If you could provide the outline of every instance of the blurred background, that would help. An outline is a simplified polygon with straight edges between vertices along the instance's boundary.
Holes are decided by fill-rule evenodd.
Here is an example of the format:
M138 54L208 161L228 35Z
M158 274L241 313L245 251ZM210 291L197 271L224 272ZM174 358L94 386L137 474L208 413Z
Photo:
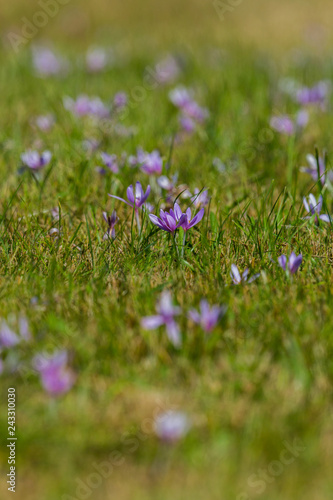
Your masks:
M162 2L129 0L125 2L118 0L38 0L16 0L12 2L1 1L0 24L2 40L8 47L8 33L21 34L23 26L28 19L31 23L44 4L43 9L51 13L47 22L43 22L43 16L35 20L42 26L32 41L53 40L65 45L69 43L74 47L84 46L92 41L98 43L122 43L134 47L156 48L189 45L199 47L204 44L224 44L228 43L258 46L264 50L268 49L278 52L283 49L301 46L320 51L329 48L332 37L331 22L333 15L333 3L328 0L233 0L169 0Z

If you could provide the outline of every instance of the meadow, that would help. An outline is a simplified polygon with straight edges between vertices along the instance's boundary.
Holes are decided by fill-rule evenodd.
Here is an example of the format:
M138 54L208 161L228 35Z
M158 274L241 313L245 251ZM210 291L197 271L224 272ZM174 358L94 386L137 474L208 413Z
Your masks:
M0 29L0 275L0 376L1 398L0 497L33 500L136 499L327 500L332 498L333 423L332 414L333 352L332 222L333 218L332 109L333 75L332 36L328 22L333 9L331 2L252 0L158 2L56 1L29 4L20 0L1 6ZM8 491L9 449L8 388L15 388L15 493Z

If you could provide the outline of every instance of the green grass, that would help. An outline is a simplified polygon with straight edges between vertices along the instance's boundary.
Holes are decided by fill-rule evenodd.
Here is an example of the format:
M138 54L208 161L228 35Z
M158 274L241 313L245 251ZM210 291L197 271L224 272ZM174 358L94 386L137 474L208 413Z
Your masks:
M269 120L273 113L295 113L298 107L278 90L278 80L290 76L306 84L333 77L332 60L305 52L297 65L291 56L274 59L261 48L245 48L233 42L211 54L215 39L208 37L207 43L191 47L162 40L160 50L148 49L144 40L134 48L128 47L124 64L97 75L87 75L83 69L73 67L66 77L39 79L33 72L28 49L17 54L0 52L1 75L0 152L0 290L2 318L21 313L27 316L35 340L15 349L24 363L18 373L1 375L1 478L7 474L7 422L6 407L7 387L14 386L17 392L17 498L36 500L63 500L77 497L78 479L84 482L113 454L114 470L87 498L106 499L256 499L261 488L253 486L253 475L260 476L278 460L286 445L300 439L303 450L275 476L269 471L261 498L319 500L332 498L332 391L333 371L332 226L303 221L302 197L310 192L319 195L318 186L299 170L307 154L326 148L330 169L332 152L332 112L313 111L308 128L293 141L270 131ZM130 208L108 197L108 193L124 196L128 185L140 179L145 188L149 182L147 175L126 167L120 174L101 177L95 170L100 158L86 154L80 143L91 136L101 140L101 151L134 154L138 145L149 151L156 148L171 165L168 175L179 173L178 183L193 189L207 187L212 200L201 223L188 233L183 259L177 252L169 235L158 230L146 219L139 237ZM62 105L64 95L75 97L82 92L108 100L120 89L130 94L137 85L142 86L144 71L169 50L177 49L186 63L178 82L194 89L197 100L211 111L207 123L190 138L170 147L177 127L177 112L167 98L171 85L147 92L143 101L131 106L123 125L137 127L137 135L122 138L87 121L73 118ZM78 381L68 394L54 401L46 395L29 363L36 352L67 349ZM183 340L182 349L173 348L164 330L144 331L140 325L141 317L154 314L156 301L163 289L171 290L174 301L184 310L179 319ZM193 424L188 436L171 448L159 443L150 427L158 411L172 408L187 412ZM212 304L227 305L227 312L209 337L187 318L187 310L198 305L203 296ZM50 149L54 157L38 182L28 171L18 175L21 153L37 144L41 150ZM303 254L303 266L291 280L272 260L292 249ZM229 274L232 262L262 276L251 285L232 286ZM101 213L114 207L119 217L115 241L102 241L106 229ZM32 117L50 112L56 114L56 125L50 133L42 134L29 125ZM63 53L75 64L76 47L66 48L63 40ZM332 195L326 189L324 195L327 212L333 214ZM149 199L157 209L163 201L156 189ZM217 156L227 167L220 173L212 164ZM54 223L50 210L59 206L60 220ZM58 242L48 234L54 226L61 231ZM1 479L1 498L7 498L5 479Z

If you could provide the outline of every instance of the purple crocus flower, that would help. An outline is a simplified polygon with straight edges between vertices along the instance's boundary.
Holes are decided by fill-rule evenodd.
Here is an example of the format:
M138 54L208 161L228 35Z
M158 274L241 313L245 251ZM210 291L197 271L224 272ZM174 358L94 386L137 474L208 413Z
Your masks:
M20 343L20 339L18 335L11 329L5 321L3 321L0 330L0 347L3 348L10 348L15 346Z
M44 389L52 396L58 396L69 391L75 382L75 376L71 369L68 366L68 356L66 351L59 351L54 353L51 357L43 354L35 356L33 363L34 368L39 372Z
M206 189L201 191L197 188L194 189L194 194L191 198L191 200L196 208L199 208L200 206L204 207L208 205L210 199L208 195L208 191Z
M49 114L47 115L41 115L37 117L36 116L35 123L36 125L41 131L46 132L50 131L54 125L55 121L55 119L53 115Z
M294 135L298 130L304 128L308 122L309 116L306 110L300 110L297 114L294 120L287 115L277 116L273 116L270 121L270 126L279 133L284 134L290 136Z
M124 92L120 92L116 93L113 100L113 104L116 109L119 110L123 108L127 105L128 99L128 97L126 93Z
M137 155L137 162L140 166L141 170L149 175L160 175L162 172L163 164L163 160L160 155L160 153L156 150L150 153L145 152L139 149Z
M193 120L196 122L201 123L205 121L209 115L208 109L200 107L198 104L193 98L190 92L186 88L182 87L178 87L169 93L169 97L172 103L182 111L183 116ZM191 128L190 123L191 122L187 122L188 128Z
M225 308L215 305L210 307L207 301L203 299L200 303L200 312L194 309L191 309L188 314L190 318L194 322L201 325L203 330L208 333L212 331L216 325L218 321L220 316L225 312Z
M117 157L116 155L110 155L104 152L102 152L100 156L105 166L112 172L116 174L119 172L119 167Z
M283 270L292 274L296 273L302 262L302 253L297 256L293 251L290 255L289 260L287 258L284 254L279 257L278 258L278 263Z
M37 73L42 77L50 76L59 74L65 71L67 67L67 63L50 49L41 47L35 47L32 54L33 58L33 64Z
M65 109L71 112L75 115L79 117L86 116L93 116L100 119L108 118L110 114L110 111L100 98L96 97L90 98L86 95L81 95L75 100L69 97L64 97L63 101Z
M115 240L116 235L115 234L115 226L118 220L116 213L116 211L113 211L110 217L107 214L107 212L103 212L103 217L107 224L108 224L108 228L107 232L103 235L103 240L107 240L111 238Z
M248 278L249 274L249 270L247 267L241 275L239 270L237 266L234 264L231 265L231 270L230 275L234 284L238 285L242 283L251 283L255 280L260 276L260 272L254 275L249 279Z
M187 220L185 214L183 214L178 204L176 202L174 205L174 209L170 209L169 213L165 212L160 208L160 219L156 215L150 214L149 217L152 223L157 226L164 231L172 233L178 228Z
M31 340L31 335L28 323L25 317L21 316L18 321L18 326L19 334L15 333L9 326L6 321L3 321L0 328L0 348L10 348L15 346L23 340L27 342Z
M164 291L161 295L160 300L157 305L156 310L158 314L153 316L150 316L142 318L141 323L143 327L148 330L155 329L163 325L167 326L166 327L167 335L169 339L175 347L179 348L182 342L178 324L176 322L174 317L180 314L180 307L175 307L172 303L171 295L168 291Z
M304 218L307 219L311 219L313 215L314 217L315 215L315 223L318 224L318 219L322 220L326 222L331 222L331 217L327 214L320 214L323 204L323 199L321 195L320 196L317 203L315 196L312 194L310 194L307 201L306 197L303 198L303 203L306 210L309 215Z
M127 189L127 195L128 201L124 200L124 199L114 195L109 194L110 197L117 199L125 203L135 209L136 213L141 206L145 203L149 195L151 189L149 184L146 191L146 192L143 191L142 186L140 182L136 182L135 192L133 191L133 187L131 184Z
M330 90L330 85L327 81L322 81L311 87L302 87L296 91L296 99L298 103L304 106L309 105L317 105L324 109L325 107Z
M182 222L181 226L185 232L187 231L201 221L204 215L204 208L203 208L192 218L191 208L187 208L186 212L185 213L186 218Z
M322 185L324 186L327 177L331 181L333 181L333 171L331 170L326 172L326 168L325 161L324 157L319 157L317 166L317 160L315 156L309 153L306 157L309 167L301 167L300 169L302 172L310 174L314 182L318 182L318 170L319 172L319 177Z
M178 411L166 411L156 417L155 424L155 432L158 438L162 441L169 444L173 443L177 441L186 435L189 430L191 426L188 418L186 414L182 412Z
M156 64L155 69L154 77L157 82L161 85L171 83L176 80L179 74L180 70L179 66L176 60L173 56L169 55L164 59L160 61Z
M24 166L36 171L40 170L49 164L51 160L52 156L52 154L48 151L44 151L44 152L40 154L36 151L32 151L30 150L21 155L21 160Z
M107 66L108 60L108 55L106 51L104 49L100 48L92 48L88 50L86 57L86 63L88 71L92 73L96 73L102 71Z

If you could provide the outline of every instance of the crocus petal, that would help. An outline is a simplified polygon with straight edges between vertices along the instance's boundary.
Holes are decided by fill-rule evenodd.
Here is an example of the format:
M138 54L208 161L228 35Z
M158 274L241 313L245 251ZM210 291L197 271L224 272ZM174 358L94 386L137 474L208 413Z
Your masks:
M280 266L285 272L286 270L287 259L285 255L282 255L277 259Z
M289 268L290 273L293 274L297 271L300 266L302 262L302 254L300 254L292 260L291 261L291 257L290 257L288 266Z
M308 214L310 211L310 209L308 203L306 199L306 197L303 198L303 203L305 208Z
M189 229L193 227L195 225L201 221L204 215L204 208L202 208L195 217L191 220L190 224L189 224L187 229Z
M141 206L146 201L150 193L151 189L150 185L148 185L146 192L143 196L141 200Z
M163 317L159 315L154 315L156 316L151 316L145 317L141 319L141 323L142 327L148 330L155 329L164 324L164 322Z
M256 279L260 277L260 273L256 273L258 274L253 275L248 281L249 284L256 280Z
M323 215L319 215L319 219L320 219L326 222L330 223L331 221L331 220L330 216L326 214L321 214Z
M241 283L241 276L239 272L238 267L234 264L232 264L231 267L231 271L230 275L233 280L235 284L237 284Z
M182 216L182 212L178 204L176 202L174 205L174 212L176 215L178 221Z
M132 206L134 206L135 202L133 190L133 186L131 184L127 189L126 193L127 195L128 201L129 199L129 204Z
M188 313L189 318L194 322L198 324L200 323L201 318L199 313L195 309L191 309Z
M114 195L109 194L107 195L113 198L117 199L123 202L132 207L134 206L132 205L128 202L122 198L119 197Z
M182 347L181 346L182 342L179 328L178 324L174 321L173 320L168 322L166 326L167 334L169 339L176 348Z
M323 198L321 194L318 199L318 202L316 208L316 212L319 214L321 212L323 204Z

